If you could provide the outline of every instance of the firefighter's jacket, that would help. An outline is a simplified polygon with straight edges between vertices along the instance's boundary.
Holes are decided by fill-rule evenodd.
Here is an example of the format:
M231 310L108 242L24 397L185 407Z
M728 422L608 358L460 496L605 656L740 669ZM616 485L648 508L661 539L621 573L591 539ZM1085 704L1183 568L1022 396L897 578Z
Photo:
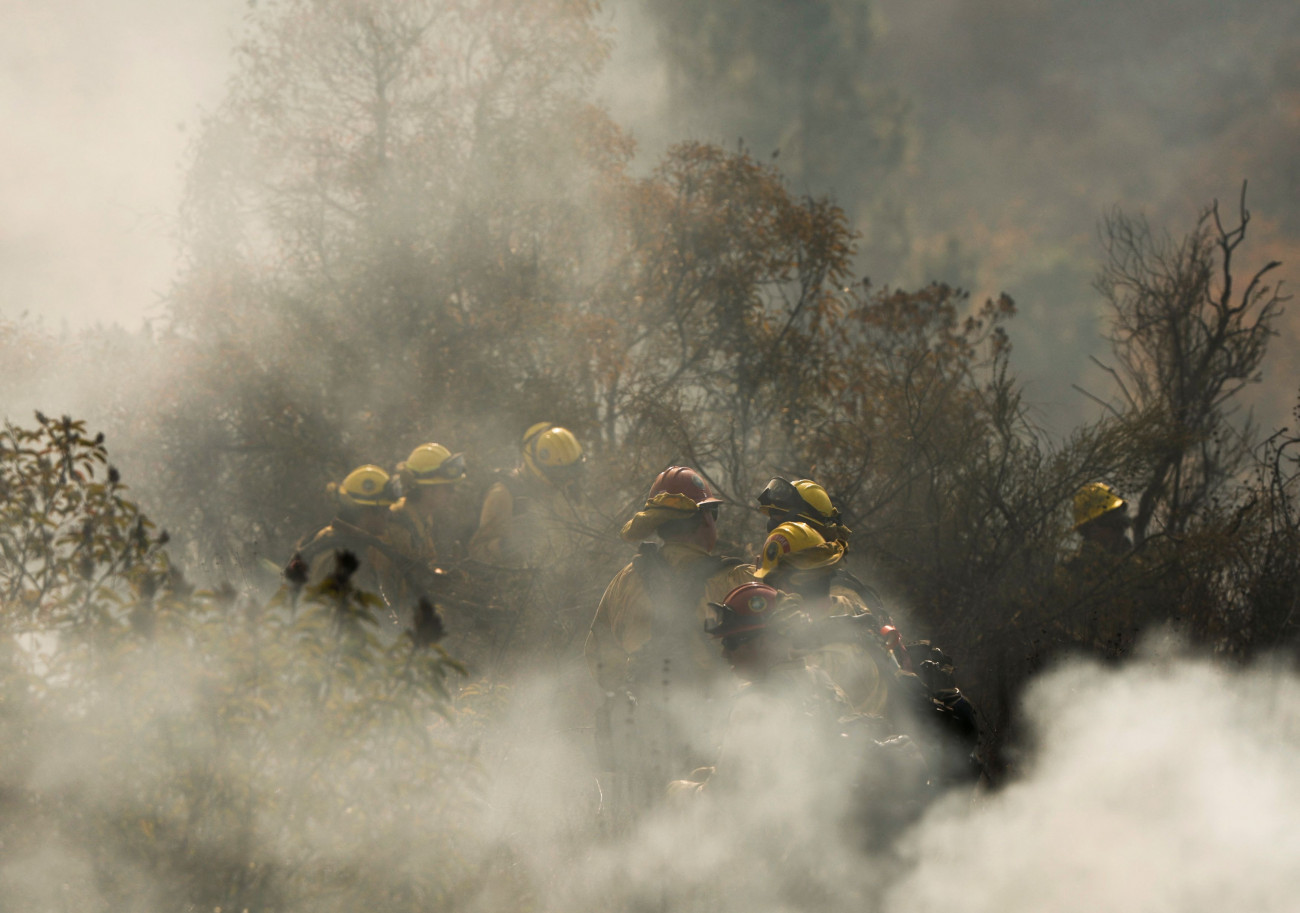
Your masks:
M422 593L420 587L412 583L397 565L404 559L394 559L394 553L431 571L437 566L437 553L430 527L407 502L403 497L389 509L388 522L381 539L392 550L387 553L376 551L374 559L381 579L385 582L384 596L388 604L405 608L413 605L422 594L432 597L433 593Z
M712 556L697 546L668 542L661 547L643 544L635 560L617 574L603 595L586 639L585 652L590 671L606 695L597 720L597 746L604 767L625 790L629 808L643 808L658 800L672 777L714 760L735 682L716 640L705 631L705 620L713 620L709 602L720 602L730 590L752 578L753 566Z
M806 662L823 670L845 696L854 712L864 717L881 721L892 731L909 735L925 756L935 783L965 783L979 776L980 770L976 755L979 734L973 706L956 685L950 658L924 641L907 648L918 674L904 672L879 633L881 621L856 599L834 594L827 600L810 600L799 607L811 618L808 627L795 636Z
M308 585L318 584L335 569L335 553L348 550L359 560L359 566L352 580L353 586L380 596L391 609L387 614L387 622L397 629L408 621L416 599L422 595L432 596L439 586L432 569L416 556L409 554L387 541L337 517L331 524L300 541L293 556L308 564ZM398 601L401 593L410 596L410 605L401 605Z
M383 539L390 544L404 553L418 558L429 566L436 566L438 557L431 526L407 501L405 497L390 507L389 520Z
M846 638L828 641L809 656L809 660L824 670L842 691L855 712L874 717L885 716L889 695L889 678L883 672L880 657L872 655L873 647Z
M576 504L560 488L522 478L518 473L511 473L498 480L488 489L481 508L479 526L467 545L467 556L480 564L521 569L553 566L564 563L582 547L584 520Z
M669 542L659 547L644 545L636 559L621 570L607 587L591 624L584 650L590 672L606 693L630 687L643 687L662 678L664 660L670 664L670 672L684 680L700 681L730 674L716 641L704 628L713 615L709 602L720 603L733 588L753 579L754 567L714 556L695 545Z
M879 627L871 624L867 608L854 593L842 594L833 588L830 598L807 600L788 594L783 597L787 604L805 614L811 623L808 642L803 645L809 662L823 670L842 692L855 712L874 717L883 717L886 713L889 696L890 660L873 641L873 629ZM861 623L851 624L826 623L831 619L859 619Z
M1057 570L1053 583L1052 603L1048 608L1049 619L1047 653L1066 649L1081 649L1101 658L1116 659L1129 654L1141 630L1158 620L1158 564L1149 555L1132 550L1112 551L1091 540L1085 540L1075 554Z

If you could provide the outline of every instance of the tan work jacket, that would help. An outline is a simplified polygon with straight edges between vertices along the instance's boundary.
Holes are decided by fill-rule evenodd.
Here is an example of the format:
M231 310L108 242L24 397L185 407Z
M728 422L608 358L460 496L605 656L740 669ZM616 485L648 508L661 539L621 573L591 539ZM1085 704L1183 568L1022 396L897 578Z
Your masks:
M684 646L690 666L677 674L697 679L729 675L729 666L722 658L719 643L704 630L713 613L707 603L721 602L732 589L753 579L754 566L745 564L727 566L698 546L668 541L659 551L673 579L686 582L695 573L702 579L697 596L685 606L666 605L673 600L657 598L633 561L623 568L608 585L591 624L584 651L590 672L606 692L618 691L637 675L634 662L655 637L665 636Z
M526 496L516 496L504 481L497 481L488 490L481 508L479 526L467 545L467 557L481 564L515 568L534 568L562 564L581 546L583 521L575 505L562 491L539 482L530 488L536 491Z

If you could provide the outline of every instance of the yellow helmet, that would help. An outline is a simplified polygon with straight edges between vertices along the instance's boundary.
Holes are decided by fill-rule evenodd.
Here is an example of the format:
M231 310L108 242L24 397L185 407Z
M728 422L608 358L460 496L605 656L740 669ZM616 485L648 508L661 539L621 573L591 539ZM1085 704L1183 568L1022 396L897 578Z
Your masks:
M762 580L781 567L789 567L799 570L806 570L831 567L842 559L845 549L842 543L827 540L808 524L801 522L783 522L769 533L760 555L761 565L754 576Z
M331 486L335 491L340 502L347 505L359 507L386 507L392 505L396 499L389 474L377 465L367 464L355 469L345 477L341 485Z
M1118 496L1112 488L1105 483L1096 482L1083 485L1073 497L1074 530L1115 511L1125 509L1128 503Z
M574 476L585 460L582 448L576 437L568 429L545 422L532 425L525 433L522 444L523 460L529 471L538 478L554 482L566 481Z
M412 481L417 485L428 486L459 483L465 481L466 473L464 454L453 454L443 445L436 443L427 443L415 448L405 462L398 465L398 472L405 475L404 483Z
M798 491L805 503L811 506L822 516L829 517L838 515L838 511L834 507L828 494L820 484L808 479L801 479L793 482L793 486Z
M783 478L778 477L772 479L767 486L757 497L761 510L769 519L769 529L775 529L775 525L790 519L809 524L826 538L841 541L846 545L851 531L840 522L840 514L823 486L809 479L802 479L791 482Z

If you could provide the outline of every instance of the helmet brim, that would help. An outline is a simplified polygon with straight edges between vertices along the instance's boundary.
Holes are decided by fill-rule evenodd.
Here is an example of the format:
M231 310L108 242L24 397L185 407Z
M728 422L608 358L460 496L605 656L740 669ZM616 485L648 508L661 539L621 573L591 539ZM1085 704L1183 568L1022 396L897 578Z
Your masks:
M710 625L706 623L705 630L711 636L718 639L732 635L762 629L768 625L766 616L739 614L723 603L711 602L707 605L719 618L718 623Z
M737 634L766 629L768 625L766 621L747 621L729 625L724 622L714 628L710 629L708 633L714 638L719 639Z
M1113 501L1107 503L1105 507L1089 516L1079 520L1074 525L1072 530L1076 532L1085 527L1099 522L1121 511L1126 511L1128 507L1128 502L1121 498L1116 497Z
M651 537L658 528L668 521L679 519L686 519L696 515L698 511L689 511L666 507L655 506L643 509L633 516L624 526L620 534L624 541L635 543L643 541Z

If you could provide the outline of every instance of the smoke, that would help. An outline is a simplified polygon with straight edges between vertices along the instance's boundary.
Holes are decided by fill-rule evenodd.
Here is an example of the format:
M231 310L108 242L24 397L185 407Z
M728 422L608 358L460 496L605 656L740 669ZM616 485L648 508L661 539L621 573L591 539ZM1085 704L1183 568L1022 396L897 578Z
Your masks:
M1104 376L1088 367L1088 355L1100 355L1105 312L1090 284L1101 254L1095 228L1101 215L1116 206L1144 214L1176 235L1190 230L1199 209L1217 198L1233 214L1242 180L1250 180L1249 204L1255 215L1251 259L1256 268L1272 255L1292 265L1300 248L1296 224L1296 173L1275 164L1296 142L1297 120L1284 101L1300 23L1293 3L1091 4L1004 2L978 6L935 0L917 4L881 3L888 36L879 43L878 73L890 75L913 100L919 144L914 168L900 176L918 234L910 279L957 279L983 295L1005 290L1017 300L1021 315L1013 328L1018 366L1029 379L1032 399L1060 407L1072 422L1082 413L1072 382L1098 392L1107 388ZM1267 421L1283 422L1294 397L1289 346L1278 345L1264 398ZM1294 338L1293 318L1282 329Z
M1207 659L1177 658L1169 644L1152 644L1149 653L1119 669L1078 661L1055 671L1030 687L1023 701L1033 746L1026 751L1023 778L970 810L954 806L938 810L909 838L908 855L916 868L893 890L893 908L948 911L1217 910L1232 908L1273 911L1292 910L1300 879L1293 862L1300 844L1294 825L1300 818L1300 778L1293 761L1300 733L1300 683L1292 669L1266 664L1238 673Z
M1116 205L1181 235L1191 229L1199 209L1217 198L1233 214L1243 180L1250 180L1253 266L1272 258L1292 265L1300 252L1300 181L1294 154L1300 129L1296 70L1300 9L1285 0L1226 3L1072 3L1067 0L1007 0L977 4L943 0L806 3L761 25L755 7L718 0L693 4L624 2L612 4L618 44L605 84L612 112L652 152L683 136L732 144L741 138L760 155L780 147L778 162L800 192L835 195L863 231L860 266L875 282L911 287L938 280L970 289L976 301L1005 291L1015 299L1021 314L1011 327L1016 364L1047 427L1061 433L1091 413L1072 383L1104 395L1108 379L1090 365L1089 356L1102 354L1105 307L1091 286L1101 254L1096 225ZM1285 421L1294 399L1294 345L1278 344L1264 388L1253 392L1266 424ZM798 156L798 145L810 143L837 150L830 159ZM1281 329L1286 341L1295 342L1300 324L1292 316ZM874 133L858 133L850 121L874 123ZM850 97L861 103L854 119L845 116ZM839 75L834 89L820 83L827 72ZM831 125L815 132L819 116Z
M32 814L5 827L0 884L14 909L175 909L186 903L229 909L390 909L420 905L474 911L652 909L737 911L844 910L998 911L1291 909L1300 878L1295 869L1300 780L1293 761L1300 735L1300 681L1292 669L1268 664L1236 672L1160 641L1122 668L1075 661L1042 677L1025 696L1025 739L1019 777L994 795L951 794L902 837L900 851L865 850L840 822L852 804L853 774L843 755L817 751L799 716L773 709L734 724L727 740L750 779L665 803L631 823L610 818L608 776L595 761L582 707L594 686L566 675L534 677L509 690L462 695L450 724L431 714L340 723L310 689L255 724L229 716L257 705L232 687L249 674L248 641L215 639L202 660L161 643L99 666L104 676L22 722L23 738L6 744L6 796L24 796ZM262 637L259 652L272 658L275 640Z
M831 193L860 218L863 269L877 282L913 286L937 279L971 288L976 300L1006 290L1021 309L1012 329L1016 363L1045 424L1061 433L1090 413L1073 383L1104 393L1109 382L1088 360L1102 351L1103 306L1090 286L1100 252L1095 232L1100 216L1118 204L1182 233L1200 208L1216 197L1230 208L1244 179L1250 179L1256 257L1294 262L1300 245L1295 148L1300 119L1296 54L1300 12L1285 0L1174 5L1005 1L974 6L943 0L811 3L773 18L722 0L689 4L614 0L604 8L615 46L599 94L640 145L636 168L649 169L669 144L687 138L746 143L761 157L779 149L778 161L800 193ZM244 3L190 8L143 0L110 10L75 0L18 5L10 17L0 98L10 128L0 150L6 207L0 251L0 314L131 324L154 313L176 272L175 218L185 157L200 110L214 108L229 72L233 34ZM1259 388L1247 392L1268 427L1289 417L1300 332L1289 316Z
M1094 227L1112 205L1140 211L1180 232L1209 200L1235 201L1242 179L1249 179L1260 255L1293 262L1300 247L1296 164L1299 12L1285 0L1174 5L1005 1L974 6L943 0L815 3L773 19L722 0L691 4L616 1L605 7L615 46L600 94L640 143L639 168L650 168L668 144L686 138L748 143L760 157L780 149L778 160L800 192L831 193L860 217L863 268L878 282L913 286L933 280L961 284L981 297L1007 291L1022 313L1013 330L1018 365L1047 424L1062 432L1087 412L1074 382L1100 392L1107 380L1090 367L1105 314L1090 285L1099 253ZM216 106L243 3L189 8L144 0L107 9L75 0L14 6L4 38L2 103L10 128L0 150L6 208L0 258L0 314L131 324L156 311L175 271L174 217L180 196L181 164L200 110ZM1290 317L1255 399L1267 425L1284 420L1291 406L1297 331ZM865 118L875 125L871 134L852 126Z
M231 34L246 4L236 2L183 5L151 0L106 5L78 0L6 3L6 28L0 38L0 107L7 127L0 145L0 193L6 205L0 220L0 315L13 316L26 312L55 324L66 319L72 326L119 322L129 326L154 313L175 269L175 216L180 197L183 158L202 107L216 104L228 71Z
M1026 698L1027 740L1019 779L973 804L952 796L906 835L900 857L864 854L834 825L836 800L850 789L846 769L791 742L786 720L756 726L740 744L773 773L763 788L667 806L630 827L608 820L611 794L595 759L591 721L598 696L574 660L556 675L458 695L452 726L426 707L406 722L321 714L315 690L304 686L270 724L250 683L247 650L140 652L29 718L7 717L3 793L30 802L30 818L4 826L0 886L16 909L176 909L199 878L212 909L249 895L286 910L425 905L465 909L857 910L884 897L889 910L1288 908L1295 891L1297 682L1291 669L1264 667L1233 673L1206 660L1150 655L1119 670L1075 663L1042 679ZM958 282L982 296L1006 289L1022 308L1013 333L1031 393L1065 423L1101 326L1092 278L1097 216L1117 202L1180 229L1210 197L1229 202L1249 176L1259 235L1272 256L1296 252L1297 7L1289 3L1154 5L882 0L871 16L856 8L834 43L819 40L839 19L737 24L743 4L675 4L669 29L651 4L615 4L616 51L603 88L615 119L640 139L642 168L669 142L698 135L777 156L801 192L833 192L864 219L864 260L878 283ZM213 6L200 25L173 3L106 8L70 2L24 7L5 35L7 138L2 148L8 216L0 265L0 310L79 320L135 320L172 276L171 228L188 121L224 75L224 14ZM281 468L294 441L293 473L322 472L326 446L390 464L430 434L434 416L411 408L409 440L384 440L358 411L378 395L364 383L348 391L346 448L281 402L276 360L250 414L275 416L281 438L244 440L217 425L223 406L179 369L164 394L186 422L151 455L205 497L204 513L182 518L198 529L227 510L212 494L221 482L283 504L283 489L262 495L255 472L231 481L204 464L182 467L165 447L196 439L214 453L254 451ZM107 336L59 351L59 393L110 419L131 463L132 423L155 391L133 375L148 341ZM692 12L707 13L711 34L725 36L685 79L659 36L693 34ZM519 182L570 199L572 186L554 176ZM817 70L852 76L844 96L815 78ZM232 375L239 364L218 349L210 376ZM862 113L875 118L869 154L859 144ZM28 385L19 400L60 410ZM501 418L500 440L515 446L514 418ZM313 357L322 376L352 362ZM225 742L204 727L245 726ZM878 230L881 214L897 216L896 234ZM320 384L322 400L335 401L341 385ZM729 94L710 95L710 80L725 78ZM225 328L234 338L257 334L242 324ZM261 532L238 530L251 552ZM401 324L382 340L415 336ZM355 310L369 306L367 276Z

